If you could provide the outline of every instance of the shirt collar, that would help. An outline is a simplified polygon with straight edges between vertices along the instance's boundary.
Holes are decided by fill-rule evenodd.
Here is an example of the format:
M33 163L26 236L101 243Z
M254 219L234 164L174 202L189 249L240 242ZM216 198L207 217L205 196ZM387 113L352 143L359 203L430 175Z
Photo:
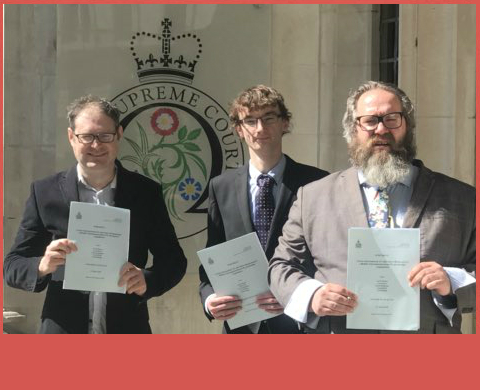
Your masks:
M284 170L286 165L286 159L284 154L282 154L280 161L269 171L266 174L270 176L274 179L276 184L282 183ZM249 162L249 175L252 180L256 182L258 178L262 173L253 165L251 159Z
M76 167L77 173L77 178L78 182L82 183L84 186L90 189L96 190L88 184L82 175L80 171L79 165L78 163ZM108 187L112 188L110 189L114 189L116 188L117 180L117 170L115 166L115 174L112 180L104 189Z
M413 184L414 180L418 174L418 168L410 163L408 174L399 182L395 184L403 184L404 186L411 187ZM360 169L356 172L358 173L358 178L360 186L373 187L373 186L368 185L362 171Z

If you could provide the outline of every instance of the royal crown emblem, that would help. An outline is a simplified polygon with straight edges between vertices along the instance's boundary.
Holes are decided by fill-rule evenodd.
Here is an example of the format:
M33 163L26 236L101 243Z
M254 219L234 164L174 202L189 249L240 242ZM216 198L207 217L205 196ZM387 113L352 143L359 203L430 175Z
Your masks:
M130 87L111 99L120 112L120 123L123 128L123 141L120 146L118 158L127 169L140 173L162 185L163 199L179 239L186 239L207 230L208 186L210 179L229 169L234 169L245 163L245 151L238 135L229 125L228 113L214 98L192 85L202 51L202 42L194 31L178 35L172 34L172 19L161 17L160 34L143 31L130 34L130 51L140 84ZM197 79L203 75L197 71ZM201 57L208 62L209 58Z
M137 74L140 82L145 83L155 81L160 81L181 82L190 85L194 78L194 73L202 52L202 44L200 39L195 33L186 33L173 36L171 31L172 23L169 18L164 18L161 23L162 29L161 33L157 34L143 31L133 35L130 44L130 50L137 67ZM187 53L192 53L189 57Z

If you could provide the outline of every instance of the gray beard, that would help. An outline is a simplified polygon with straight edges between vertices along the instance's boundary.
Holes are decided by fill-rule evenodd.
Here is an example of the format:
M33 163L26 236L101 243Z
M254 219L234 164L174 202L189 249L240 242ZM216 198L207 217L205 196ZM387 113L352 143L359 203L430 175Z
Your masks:
M389 186L403 181L408 176L410 169L410 163L399 156L392 155L387 150L373 155L360 167L367 183L372 186L377 186L380 188L385 188Z
M349 147L350 161L356 168L361 170L366 180L367 184L381 188L387 187L403 181L408 176L410 169L411 161L415 152L411 153L408 144L406 149L402 144L400 147L393 146L393 150L387 152L386 150L375 153L373 151L371 142L365 145L359 144L355 137ZM394 144L393 137L391 139L391 145Z

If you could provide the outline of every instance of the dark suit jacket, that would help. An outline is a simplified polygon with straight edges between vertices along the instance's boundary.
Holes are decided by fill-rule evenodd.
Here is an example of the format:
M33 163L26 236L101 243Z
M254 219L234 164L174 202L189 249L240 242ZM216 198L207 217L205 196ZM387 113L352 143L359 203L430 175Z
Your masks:
M228 171L210 181L209 192L208 235L207 247L222 243L254 231L251 217L248 193L248 163L240 168ZM309 166L297 163L286 155L286 165L281 186L279 190L272 225L267 242L266 251L266 256L268 260L272 255L276 246L284 224L287 220L289 211L299 187L326 176L328 172ZM297 324L285 314L265 321L269 333L298 333ZM200 266L200 296L204 309L206 298L214 292L209 280L202 266ZM246 326L231 330L225 321L224 326L224 333L251 333L250 329ZM205 312L206 316L211 320L209 313Z
M353 227L368 227L368 221L363 202L356 169L351 168L331 175L324 179L300 189L298 199L292 207L288 221L285 226L277 248L270 262L269 279L271 289L281 303L286 304L295 290L302 282L311 278L310 271L312 264L315 269L315 278L323 283L335 283L346 286L348 228ZM428 260L438 262L441 266L463 268L474 275L476 268L476 230L475 189L464 183L428 169L418 159L413 162L420 170L413 188L413 192L404 219L403 228L420 228L420 257L422 261ZM460 333L461 311L471 311L475 306L475 284L456 290L455 297L445 298L445 305L456 298L458 310L453 319L453 328L434 302L430 290L421 290L420 297L421 320L419 333ZM332 317L331 321L334 333L341 333L345 331L345 317Z
M107 333L151 333L147 304L149 298L160 295L169 290L181 280L186 270L186 259L178 242L164 203L161 186L155 182L139 174L128 171L117 160L117 187L115 193L115 206L131 210L129 253L128 260L143 270L148 290L143 297L132 294L107 293L106 321ZM77 172L75 166L68 170L35 182L31 185L31 191L14 245L4 261L4 280L10 286L38 293L48 287L41 319L49 319L45 323L55 322L58 327L42 329L43 332L57 332L59 328L68 333L87 333L89 317L89 295L79 291L62 289L62 269L42 278L38 278L38 265L50 241L66 237L68 224L70 202L79 200L77 184ZM145 268L149 250L153 256L153 266Z

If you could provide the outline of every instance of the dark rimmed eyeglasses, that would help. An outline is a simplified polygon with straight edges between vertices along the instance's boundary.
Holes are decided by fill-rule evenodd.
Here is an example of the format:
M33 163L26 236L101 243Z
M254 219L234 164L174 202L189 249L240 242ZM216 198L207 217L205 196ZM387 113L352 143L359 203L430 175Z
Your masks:
M282 116L281 114L271 113L269 113L264 116L259 118L249 117L239 121L243 125L248 128L253 129L257 128L259 120L260 121L261 121L263 126L270 126L276 124L279 118L283 117Z
M113 142L117 133L118 132L114 132L112 133L108 133L86 134L74 134L77 138L80 143L85 144L89 144L93 143L95 139L100 143L109 143Z
M369 131L373 131L377 129L379 123L383 123L384 127L390 129L394 129L399 128L402 124L403 112L392 112L394 113L389 113L382 116L371 115L367 115L356 117L356 121L360 126L362 130Z

